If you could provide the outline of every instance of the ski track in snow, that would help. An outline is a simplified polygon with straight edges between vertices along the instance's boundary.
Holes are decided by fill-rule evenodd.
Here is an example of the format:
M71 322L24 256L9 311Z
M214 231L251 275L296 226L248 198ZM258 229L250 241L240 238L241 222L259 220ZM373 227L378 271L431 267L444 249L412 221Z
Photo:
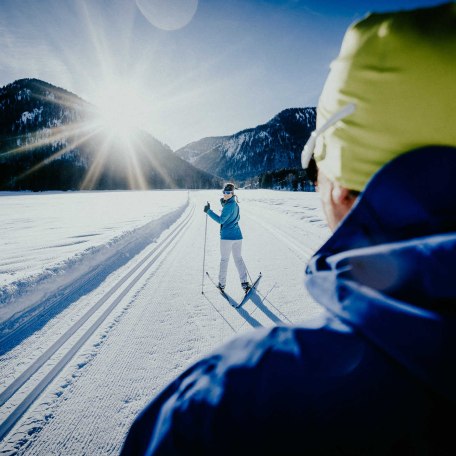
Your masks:
M263 191L239 191L242 230L244 235L243 256L253 280L261 270L263 276L257 288L243 307L236 309L228 304L202 271L205 219L202 209L207 200L217 211L219 192L214 191L190 191L190 203L173 226L162 226L163 232L143 245L129 261L117 264L102 281L70 303L38 330L0 357L1 394L42 355L49 353L50 346L61 338L62 344L43 365L0 409L1 422L58 364L66 352L71 354L54 376L0 443L0 454L55 455L108 455L118 454L129 427L137 414L161 388L193 362L236 334L256 327L298 323L305 319L322 317L323 311L307 293L302 284L305 264L309 257L330 236L320 209L318 194ZM217 277L219 256L219 225L210 220L207 224L206 267L213 277ZM232 259L228 271L227 292L239 303L243 294ZM89 312L94 312L67 338L68 332ZM100 302L100 308L93 310L94 305Z
M156 221L170 212L170 207L181 207L187 198L187 191L175 192L134 192L130 195L126 192L81 192L32 194L24 193L10 195L0 192L0 210L4 219L0 223L2 231L2 253L0 266L0 335L2 330L1 324L16 315L33 308L41 300L49 298L49 293L66 286L104 262L110 261L113 254L134 254L145 247L137 242L140 237L144 240L163 230ZM24 218L23 211L30 215Z
M11 408L12 412L0 426L0 439L8 432L20 417L67 364L90 337L116 308L128 292L159 258L166 250L168 246L184 228L192 215L193 211L181 222L150 252L119 281L80 318L34 362L11 383L0 395L0 406L5 403L37 372L65 345L69 345L68 349L63 349L59 358L48 372L43 368L43 376L39 383L29 392L24 391L25 398L17 403L9 404L5 407L5 411ZM97 318L88 328L84 329L85 323L90 321L91 317L101 309L100 314ZM110 298L120 289L120 293L110 304ZM74 341L70 343L71 339L81 328L80 335L75 337ZM132 278L129 284L127 281ZM138 268L140 272L136 274ZM126 282L127 286L123 287Z

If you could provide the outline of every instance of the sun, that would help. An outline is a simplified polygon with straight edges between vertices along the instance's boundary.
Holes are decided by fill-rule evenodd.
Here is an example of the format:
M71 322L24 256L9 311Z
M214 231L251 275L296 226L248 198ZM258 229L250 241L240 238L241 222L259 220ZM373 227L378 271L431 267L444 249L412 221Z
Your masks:
M146 91L142 89L140 84L136 84L131 80L127 81L110 77L98 81L98 87L94 86L94 96L88 98L94 108L86 127L95 140L94 159L81 185L81 189L90 189L94 188L106 169L110 170L114 179L125 174L130 189L148 190L148 182L144 170L153 165L157 173L161 172L150 153L146 137L142 132L148 132L148 119L150 115L149 103L144 95Z
M130 83L124 81L114 80L105 81L98 90L94 102L96 109L96 124L109 139L128 141L133 139L138 130L146 128L148 107L144 95L144 91Z

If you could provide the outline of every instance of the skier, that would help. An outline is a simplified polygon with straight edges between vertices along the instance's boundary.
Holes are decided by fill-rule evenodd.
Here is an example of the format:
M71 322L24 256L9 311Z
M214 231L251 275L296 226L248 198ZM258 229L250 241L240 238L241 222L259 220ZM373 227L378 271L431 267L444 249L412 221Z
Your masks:
M223 196L220 201L222 205L222 211L220 216L211 210L209 201L204 207L204 212L220 225L220 252L221 256L220 261L218 288L223 292L226 285L226 279L229 259L232 252L234 261L237 268L243 290L247 293L251 286L248 277L247 269L243 260L241 252L243 235L239 226L240 212L237 197L234 193L235 187L234 183L226 183L223 190Z
M154 398L132 425L121 455L254 455L454 455L454 418L456 411L456 325L455 314L456 292L455 268L456 252L456 127L456 2L452 2L429 8L369 15L348 29L338 57L333 63L317 107L317 128L303 151L302 160L304 168L313 154L318 166L318 182L323 208L333 234L311 259L306 270L306 288L326 311L319 319L290 326L257 329L236 337L190 367Z

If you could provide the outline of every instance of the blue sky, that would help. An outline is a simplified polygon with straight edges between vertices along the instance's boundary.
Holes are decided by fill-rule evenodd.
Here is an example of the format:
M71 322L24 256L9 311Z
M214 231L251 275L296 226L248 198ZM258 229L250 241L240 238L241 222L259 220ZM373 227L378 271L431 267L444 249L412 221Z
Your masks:
M284 108L315 106L329 69L330 62L337 56L343 35L348 26L368 13L434 5L444 2L427 0L391 1L245 0L0 0L0 87L23 77L35 77L64 88L101 107L139 124L174 150L190 142L204 137L230 134L266 122Z

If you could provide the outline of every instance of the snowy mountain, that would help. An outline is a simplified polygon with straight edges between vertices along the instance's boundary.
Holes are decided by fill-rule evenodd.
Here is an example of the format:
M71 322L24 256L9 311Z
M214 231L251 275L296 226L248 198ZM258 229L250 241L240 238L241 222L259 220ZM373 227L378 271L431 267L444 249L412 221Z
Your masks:
M256 127L244 130L229 136L206 138L191 143L176 151L177 155L203 170L227 179L232 179L238 181L250 179L271 171L275 171L287 168L292 169L300 168L300 154L305 143L316 125L316 110L312 107L306 108L292 108L283 110L267 123Z
M223 136L219 137L208 137L191 143L183 147L176 151L176 154L181 158L192 164L193 164L197 161L199 157L209 152L220 144L220 143L229 138L229 136Z
M119 141L107 141L106 133L97 122L97 113L95 107L72 93L37 79L21 79L0 89L0 190L37 190L163 188L219 188L221 183L219 178L194 167L172 153L171 149L149 134L140 130L135 130L129 147Z

